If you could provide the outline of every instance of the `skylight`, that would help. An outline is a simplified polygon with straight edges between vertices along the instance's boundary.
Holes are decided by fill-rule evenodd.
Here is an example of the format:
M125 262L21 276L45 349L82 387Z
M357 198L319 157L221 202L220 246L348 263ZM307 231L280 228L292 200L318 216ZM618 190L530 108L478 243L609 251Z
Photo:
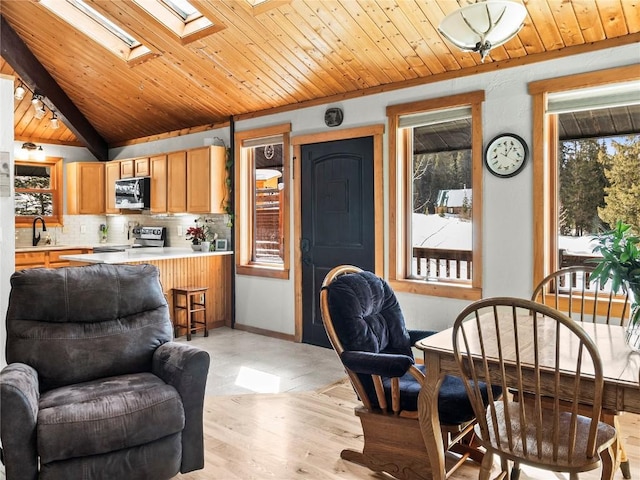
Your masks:
M142 44L103 15L87 4L82 0L66 0L71 4L108 30L127 44L132 49Z
M138 40L98 10L83 0L40 0L40 4L47 8L63 20L120 58L131 64L139 62L148 57L152 52Z
M186 0L162 0L163 4L164 3L182 18L184 22L195 19L193 17L200 17L202 14L195 8Z
M178 37L183 44L199 39L216 32L225 27L208 13L207 16L197 9L187 0L131 0L153 17L162 25Z

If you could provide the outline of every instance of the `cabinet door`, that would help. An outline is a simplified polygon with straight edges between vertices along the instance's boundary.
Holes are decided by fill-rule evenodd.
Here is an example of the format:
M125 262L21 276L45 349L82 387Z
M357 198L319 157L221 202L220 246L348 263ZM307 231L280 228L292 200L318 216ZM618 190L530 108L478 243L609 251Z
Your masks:
M186 202L187 196L186 192L187 186L187 179L186 152L181 151L171 153L167 155L167 211L174 213L182 213L187 212L187 207Z
M160 155L149 158L151 185L151 192L150 207L151 213L167 213L167 155Z
M101 162L75 162L67 165L67 214L101 214L105 213L105 165Z
M42 251L38 252L19 252L15 253L15 270L18 271L24 269L43 267L45 267L47 262L45 252Z
M187 151L187 211L191 213L224 213L223 205L224 195L224 185L225 171L224 167L225 157L225 147L214 146L191 150Z
M210 212L210 204L209 193L211 169L209 158L209 148L201 148L187 151L187 211L191 213L205 213Z
M140 159L135 159L134 164L134 172L136 177L150 176L150 162L149 158L138 158Z
M53 250L48 252L48 268L58 268L68 266L70 265L70 261L59 258L64 255L75 255L82 254L91 253L91 251L87 249L69 249L67 250Z
M129 178L134 177L134 160L124 160L120 162L120 178Z
M120 209L116 208L115 203L115 183L120 177L120 162L114 161L105 164L105 213L119 213Z

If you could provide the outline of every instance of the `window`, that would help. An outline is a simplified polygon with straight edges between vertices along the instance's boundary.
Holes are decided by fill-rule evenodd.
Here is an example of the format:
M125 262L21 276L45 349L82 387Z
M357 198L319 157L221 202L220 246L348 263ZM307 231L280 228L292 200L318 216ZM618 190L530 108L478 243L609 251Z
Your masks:
M226 28L216 19L208 12L206 16L196 8L188 0L134 0L135 4L157 20L161 24L168 29L180 39L183 44L197 40ZM204 5L198 5L199 8L204 8Z
M289 194L289 139L290 125L281 126L236 133L236 142L239 148L235 171L236 184L237 236L237 273L243 274L281 278L289 278L288 230L289 218L288 212Z
M387 111L390 127L390 207L396 214L391 216L390 231L390 279L395 290L468 299L481 298L482 135L481 130L481 104L484 100L484 92L473 92L466 94L388 107Z
M131 64L141 62L152 54L151 50L142 44L135 38L91 5L84 0L40 0L40 4L47 8L74 27L109 50L115 55Z
M640 192L637 187L640 181L640 80L632 67L623 67L618 69L534 82L528 86L534 100L534 140L533 144L534 192L534 284L538 284L544 276L562 267L585 263L592 255L591 236L619 219L640 228Z
M48 225L62 225L62 169L63 159L49 157L43 161L16 160L14 167L15 203L15 219L16 227L31 226L35 216L42 216Z

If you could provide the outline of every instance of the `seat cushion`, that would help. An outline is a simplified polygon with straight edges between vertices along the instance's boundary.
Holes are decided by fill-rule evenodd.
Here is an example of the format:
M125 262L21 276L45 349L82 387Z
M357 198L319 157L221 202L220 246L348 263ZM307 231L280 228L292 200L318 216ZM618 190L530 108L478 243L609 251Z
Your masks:
M338 277L326 287L329 308L331 319L337 335L345 350L379 353L397 353L413 357L409 334L406 328L403 315L396 297L388 283L371 272L364 271Z
M37 435L38 453L43 463L71 458L105 453L145 444L182 431L185 423L184 410L180 396L176 390L151 373L139 373L107 378L68 386L48 391L41 396L37 424Z
M438 409L441 423L445 425L458 425L471 420L475 417L474 412L463 383L459 377L448 375L443 379L439 392L438 401ZM401 393L400 400L402 410L413 411L417 411L418 397L420 389L420 384L408 373L400 378L399 383ZM391 404L391 380L387 378L383 382L388 403ZM481 390L486 403L487 399L486 385L482 385ZM493 392L495 397L500 396L501 390L496 387ZM417 366L424 374L425 370L424 365Z

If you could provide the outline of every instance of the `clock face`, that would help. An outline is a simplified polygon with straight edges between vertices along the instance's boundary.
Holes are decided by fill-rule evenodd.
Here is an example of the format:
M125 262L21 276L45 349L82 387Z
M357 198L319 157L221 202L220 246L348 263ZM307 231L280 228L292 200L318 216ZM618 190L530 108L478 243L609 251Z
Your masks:
M528 149L525 141L520 137L514 134L501 134L490 141L485 152L485 163L490 172L499 177L510 177L519 173L524 166L528 155Z

